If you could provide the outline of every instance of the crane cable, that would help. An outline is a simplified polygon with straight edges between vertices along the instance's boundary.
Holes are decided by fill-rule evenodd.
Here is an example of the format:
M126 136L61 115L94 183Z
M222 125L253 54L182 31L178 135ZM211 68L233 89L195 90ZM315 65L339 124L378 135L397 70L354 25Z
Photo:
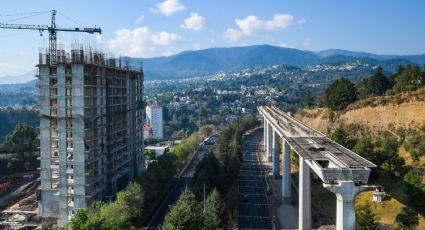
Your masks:
M40 15L51 11L45 11L43 12L35 12L30 15L28 15L26 16L13 19L1 22L0 23L6 23L19 20L32 17ZM26 14L22 14L20 15L24 15Z
M65 18L82 27L84 27L84 26L75 20L69 17L58 11L56 11L56 12Z
M19 16L24 16L16 18L1 22L0 23L6 23L19 20L36 16L47 13L51 12L53 11L39 11L37 12L18 13L14 14L0 14L0 17L4 17ZM57 13L70 21L82 27L83 27L82 24L75 20L58 11L56 11Z
M30 14L45 13L50 12L52 11L38 11L34 12L21 13L11 14L0 14L0 17L5 17L16 16L20 16Z

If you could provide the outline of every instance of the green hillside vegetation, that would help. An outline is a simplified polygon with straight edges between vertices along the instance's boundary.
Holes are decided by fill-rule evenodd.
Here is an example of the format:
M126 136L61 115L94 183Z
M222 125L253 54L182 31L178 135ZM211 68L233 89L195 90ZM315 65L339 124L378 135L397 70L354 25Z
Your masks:
M397 229L414 229L419 224L424 225L425 207L425 163L421 160L425 155L425 125L414 128L406 129L400 128L390 135L371 136L368 130L363 130L353 124L349 125L340 124L335 130L329 130L330 138L376 164L377 168L371 171L370 184L384 185L385 192L391 196L385 200L382 205L373 204L369 207L366 203L371 200L371 192L366 192L359 195L357 199L358 214L360 217L357 223L359 229L376 229L374 222L361 216L376 216L379 221L391 225ZM335 81L328 87L323 98L326 106L331 110L330 116L331 120L346 109L355 109L352 104L359 100L363 103L355 103L355 106L376 105L380 103L387 103L391 99L396 104L403 103L402 98L398 95L407 93L419 100L425 96L425 73L417 66L408 65L399 67L395 73L387 76L383 72L382 68L376 68L374 74L368 78L355 83L343 78ZM310 108L317 106L321 99L312 100L311 98L305 98L305 107ZM403 150L407 151L409 158L399 153ZM370 228L359 227L369 225Z
M355 84L349 80L344 78L334 81L327 89L324 96L326 106L335 111L339 111L344 109L349 105L359 99L363 99L376 96L391 95L402 92L416 90L423 87L425 84L425 71L421 71L418 66L406 65L408 66L400 66L394 74L387 76L384 75L382 68L376 68L374 74L368 78L360 81ZM311 99L307 99L309 107L314 107L311 103ZM316 104L320 104L318 101Z
M37 155L32 156L32 153L36 152L39 145L39 141L37 137L39 133L39 130L28 125L24 123L19 123L13 131L7 135L4 142L0 146L1 151L7 153L12 153L17 154L17 158L3 159L0 160L0 175L10 174L17 173L28 172L36 170L39 166L39 160L37 160Z
M0 121L1 119L2 123L0 126L0 140L2 143L5 139L7 134L13 132L16 127L19 123L25 123L33 127L38 127L39 125L39 118L36 113L35 111L15 110L10 109L12 110L1 111L0 114Z

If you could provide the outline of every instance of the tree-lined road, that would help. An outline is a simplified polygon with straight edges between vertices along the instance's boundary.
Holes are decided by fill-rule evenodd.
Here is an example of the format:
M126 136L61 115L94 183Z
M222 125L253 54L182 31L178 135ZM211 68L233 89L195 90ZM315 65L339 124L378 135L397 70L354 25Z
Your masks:
M211 153L218 138L218 133L210 137L207 143L202 143L194 154L192 159L184 169L182 172L175 185L169 193L153 217L150 221L148 225L149 228L156 228L163 223L165 216L169 210L171 205L173 205L179 198L182 192L192 184L193 176L196 170L196 168L200 160L201 160L207 155Z

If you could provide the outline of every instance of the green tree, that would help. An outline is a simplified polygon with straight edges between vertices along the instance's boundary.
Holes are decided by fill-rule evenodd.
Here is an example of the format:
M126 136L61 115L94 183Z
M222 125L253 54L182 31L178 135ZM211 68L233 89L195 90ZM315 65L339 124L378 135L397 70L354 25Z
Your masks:
M380 162L382 162L382 167L387 170L390 173L394 172L394 170L400 170L401 168L405 163L405 162L403 158L399 156L398 151L399 144L395 138L383 138L385 139L379 141L379 143L380 147L378 151L379 151Z
M325 99L328 107L333 110L341 110L345 108L351 103L357 100L357 91L354 85L350 80L343 78L340 79L335 81L326 89L325 94Z
M400 92L408 90L415 90L425 84L425 77L418 66L415 66L407 65L402 71L396 78L396 83L393 88L395 92Z
M131 217L132 218L134 218L141 215L143 204L144 197L144 193L141 186L134 182L130 182L124 190L117 193L117 203L125 207L126 210Z
M418 172L414 168L404 175L406 176L403 177L404 189L406 194L409 194L408 199L413 206L418 206L417 200L424 200L425 198L425 185L422 184L423 178L422 174Z
M305 97L302 101L301 104L303 108L307 108L309 109L314 107L315 103L315 101L313 97L309 96Z
M198 137L196 133L194 133L189 136L189 137L185 139L179 144L173 147L171 151L175 153L179 158L180 160L184 160L185 159L191 154L194 152L198 145Z
M395 221L395 229L398 230L414 230L418 224L419 222L418 217L418 213L414 210L411 209L407 207L403 207L398 215L396 216Z
M368 201L365 205L364 205L357 211L356 216L356 230L377 230L379 227L378 219L376 215L373 211Z
M204 126L200 127L199 132L203 137L207 137L210 136L215 128L214 125L202 125Z
M419 160L420 157L425 155L425 125L423 125L419 130L408 137L404 144L404 146L406 149L415 160Z
M344 128L340 126L341 127L336 128L335 131L331 133L330 138L334 141L346 147L347 148L351 149L353 148L355 144L355 140L350 138L349 138L348 134Z
M181 230L185 229L190 230L201 229L200 227L202 223L201 218L202 218L201 214L202 212L199 204L196 199L195 195L189 190L185 190L181 195L179 199L170 209L166 216L163 224L160 228L164 230Z
M388 81L387 77L383 74L383 70L381 67L377 67L375 70L374 75L367 79L367 91L369 95L376 96L380 96L384 95L384 94L387 89L388 85Z
M130 229L131 226L134 220L141 215L143 200L143 192L140 186L135 183L130 183L124 190L117 193L117 200L111 203L96 202L91 206L87 208L79 209L75 215L70 221L69 225L72 229L93 230L113 230Z
M375 162L376 155L374 152L374 145L370 140L370 138L364 137L363 137L358 140L353 148L353 151L358 154L373 162Z
M69 224L69 226L73 229L77 229L86 230L85 224L86 224L89 218L88 215L88 209L84 208L83 209L79 209L71 220Z
M38 136L38 131L34 128L24 123L19 123L16 127L13 133L7 135L5 140L3 144L12 148L15 152L19 153L23 156L24 152L32 152L36 150L38 145L37 134Z
M151 160L155 158L155 150L149 149L145 149L144 151L144 155L146 160Z
M223 224L223 218L224 210L222 201L221 197L219 193L215 188L208 196L205 202L205 209L203 212L203 229L208 230L210 230L223 229L224 225Z
M104 221L102 217L101 216L101 208L102 208L104 204L100 202L94 202L89 208L85 208L79 209L78 210L74 216L68 224L72 229L87 230L101 230L105 229L102 225L103 221Z

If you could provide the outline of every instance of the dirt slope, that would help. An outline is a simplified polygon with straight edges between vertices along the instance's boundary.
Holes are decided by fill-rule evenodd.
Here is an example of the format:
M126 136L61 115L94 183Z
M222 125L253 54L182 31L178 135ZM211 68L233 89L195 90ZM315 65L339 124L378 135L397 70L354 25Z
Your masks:
M345 110L338 113L334 113L333 121L331 122L332 115L328 109L323 109L301 110L295 114L297 118L314 128L326 133L329 129L333 129L341 124L350 125L355 125L367 132L371 132L376 133L384 131L394 132L399 128L417 128L425 123L425 90L423 89L414 92L393 96L379 97L371 98L357 102L351 105Z

